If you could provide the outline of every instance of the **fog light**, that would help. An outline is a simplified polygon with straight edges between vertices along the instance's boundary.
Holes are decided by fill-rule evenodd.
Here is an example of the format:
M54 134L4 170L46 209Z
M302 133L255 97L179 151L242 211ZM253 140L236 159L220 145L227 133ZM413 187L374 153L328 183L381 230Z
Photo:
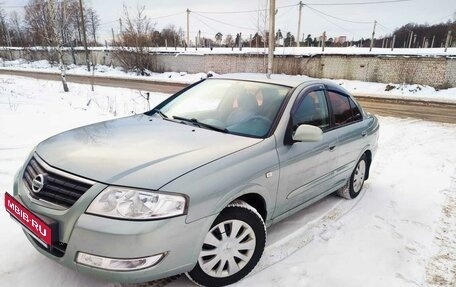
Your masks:
M130 271L142 269L150 267L156 264L164 257L165 253L147 257L126 259L111 258L88 254L79 251L76 258L76 262L80 264L102 269L108 270L121 271Z

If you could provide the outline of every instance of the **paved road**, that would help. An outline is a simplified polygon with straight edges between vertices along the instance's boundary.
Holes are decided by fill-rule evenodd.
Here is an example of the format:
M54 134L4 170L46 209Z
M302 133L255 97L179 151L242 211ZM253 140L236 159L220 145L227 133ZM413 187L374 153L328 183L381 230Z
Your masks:
M364 108L368 111L375 114L386 116L405 117L409 117L447 123L452 123L456 124L456 103L445 103L430 101L410 100L390 99L360 94L355 94L355 96ZM174 93L187 86L187 84L177 83L172 83L139 79L122 79L118 78L97 76L93 77L78 75L67 75L67 81L77 83L90 84L92 80L95 85L127 88L166 93ZM55 73L22 71L0 69L0 74L5 74L30 77L39 79L60 81L60 75Z
M411 100L389 99L364 95L355 95L356 99L360 102L364 109L372 113L384 116L407 117L415 118L433 121L456 124L456 103L446 103L430 101Z
M68 82L87 84L91 84L92 80L95 85L114 87L118 87L165 93L171 94L176 92L187 86L187 84L146 80L138 79L124 79L112 77L98 76L93 77L81 75L67 75L66 77ZM60 81L61 79L60 74L55 73L23 71L0 69L0 74L6 74L10 75L30 77L38 79Z

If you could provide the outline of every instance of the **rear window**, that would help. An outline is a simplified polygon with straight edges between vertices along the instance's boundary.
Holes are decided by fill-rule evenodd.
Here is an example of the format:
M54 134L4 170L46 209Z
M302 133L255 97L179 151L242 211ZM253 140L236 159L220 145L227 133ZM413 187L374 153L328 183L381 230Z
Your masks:
M328 91L329 100L331 105L334 116L335 122L335 126L339 126L348 124L352 122L358 121L362 119L361 113L359 109L352 99L347 95L342 94L334 91Z

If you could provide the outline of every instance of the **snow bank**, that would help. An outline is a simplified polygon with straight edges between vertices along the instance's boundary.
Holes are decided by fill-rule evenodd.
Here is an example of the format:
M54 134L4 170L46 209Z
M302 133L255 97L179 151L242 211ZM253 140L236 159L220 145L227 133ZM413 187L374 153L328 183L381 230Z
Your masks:
M368 47L361 47L352 46L348 47L326 47L323 52L321 47L275 47L274 55L283 55L308 56L323 54L358 55L397 55L420 56L450 56L448 57L456 56L456 47L449 47L445 53L444 48L395 48L392 52L390 48L373 48L371 52ZM149 51L153 53L170 53L195 55L218 54L267 54L269 49L262 47L254 48L244 47L240 50L238 47L232 48L221 47L205 48L200 47L196 49L195 47L186 48L180 47L148 47ZM115 47L107 47L102 46L98 47L89 47L89 50L100 51L106 51L115 50ZM13 47L0 47L1 50L20 50L23 48ZM54 49L50 47L32 47L31 50L41 50ZM84 47L75 47L74 49L79 51L84 50ZM63 48L63 50L70 50L70 48Z
M352 80L336 79L335 81L340 85L356 95L378 96L392 98L439 101L448 102L456 102L456 88L437 90L433 87L422 85L399 83L381 83L367 82ZM128 79L137 79L139 78L154 81L158 81L187 84L193 83L207 77L207 73L189 74L185 72L175 72L155 73L148 70L148 76L141 76L133 72L124 72L122 68L102 65L96 65L94 75L99 76L107 76L115 78ZM9 69L22 70L35 72L38 71L60 73L58 65L52 65L46 60L31 62L22 59L11 61L2 61L0 58L0 66ZM86 66L72 64L67 67L67 74L84 75L92 75L92 72L88 72ZM296 77L304 80L309 78L306 76L293 76L281 75L278 77ZM216 75L213 71L207 72Z

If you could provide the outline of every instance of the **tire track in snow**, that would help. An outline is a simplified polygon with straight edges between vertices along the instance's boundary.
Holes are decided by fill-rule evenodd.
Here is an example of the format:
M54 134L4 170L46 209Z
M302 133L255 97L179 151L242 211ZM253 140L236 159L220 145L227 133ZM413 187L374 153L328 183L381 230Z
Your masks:
M267 244L262 257L252 272L247 277L253 276L258 273L266 270L274 265L279 263L306 246L318 237L326 241L331 239L342 226L335 223L352 210L363 198L366 192L370 192L370 187L369 182L366 182L361 194L355 199L349 201L338 197L336 205L333 201L327 202L323 199L307 208L297 212L296 215L298 216L313 206L321 204L317 209L323 211L317 217L299 228L292 230L293 232L271 244ZM170 278L167 283L161 280L148 282L143 284L121 285L124 287L141 287L174 286L195 286L183 275ZM288 222L286 218L285 220L272 225L277 227ZM334 194L327 197L336 197Z
M445 191L446 197L442 210L440 227L434 239L439 248L439 252L431 258L426 267L426 279L429 286L435 286L456 287L456 168L448 191Z

